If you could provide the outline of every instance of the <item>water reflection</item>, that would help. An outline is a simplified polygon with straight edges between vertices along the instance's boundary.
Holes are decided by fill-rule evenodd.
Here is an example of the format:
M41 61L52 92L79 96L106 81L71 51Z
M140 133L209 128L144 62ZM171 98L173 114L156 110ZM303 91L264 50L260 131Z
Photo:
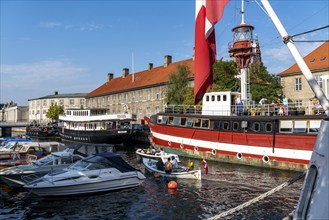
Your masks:
M208 176L203 173L202 180L176 180L178 186L175 193L168 192L168 180L162 177L156 178L145 170L143 165L138 161L134 149L119 149L118 153L132 165L143 172L147 178L140 187L113 192L107 194L73 198L58 199L54 200L35 198L28 196L28 192L22 191L10 191L10 199L5 199L4 203L0 210L0 218L29 219L203 219L211 217L235 207L262 194L286 181L299 173L271 170L208 161L209 171ZM297 204L302 181L296 183L269 197L234 214L226 219L281 219L289 214ZM202 161L194 160L195 168L199 167ZM187 162L187 157L180 160Z

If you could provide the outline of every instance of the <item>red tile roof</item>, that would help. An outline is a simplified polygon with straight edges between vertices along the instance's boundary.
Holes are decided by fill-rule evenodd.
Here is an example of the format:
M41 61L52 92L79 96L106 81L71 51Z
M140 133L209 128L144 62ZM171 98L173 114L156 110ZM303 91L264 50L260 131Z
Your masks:
M90 98L112 93L125 91L133 89L146 87L148 86L167 83L171 74L177 72L177 67L180 65L184 65L188 67L190 71L189 77L194 77L194 62L192 58L185 60L169 64L167 67L161 66L153 68L149 70L145 70L140 72L134 73L134 81L132 80L133 74L130 74L123 78L122 76L116 78L110 79L112 80L106 82L102 85L86 95L86 98Z
M309 54L308 55L304 57L304 62L305 60L307 66L309 67L312 72L315 70L319 70L327 68L329 68L329 41L327 41L324 43ZM287 75L295 73L300 73L301 75L301 71L297 64L295 64L291 66L291 67L277 75L282 76Z

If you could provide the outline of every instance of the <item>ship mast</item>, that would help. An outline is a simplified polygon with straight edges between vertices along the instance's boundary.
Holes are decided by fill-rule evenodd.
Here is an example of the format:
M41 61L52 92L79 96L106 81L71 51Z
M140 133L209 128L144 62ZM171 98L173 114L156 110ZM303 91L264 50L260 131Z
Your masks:
M238 77L241 81L241 98L242 102L246 105L251 101L250 92L248 92L249 83L248 70L249 65L253 57L255 57L257 61L260 61L260 52L259 47L258 40L254 41L253 38L253 31L254 27L251 25L245 24L244 15L244 1L242 0L241 11L241 24L237 26L232 29L233 35L233 44L229 46L229 52L230 56L234 59L238 66L240 70L240 74Z
M294 45L290 35L289 36L281 22L272 8L268 0L261 0L262 3L265 9L269 15L272 21L273 22L282 38L283 42L287 45L287 47L291 53L296 62L310 86L314 93L316 97L319 101L326 113L329 117L329 102L322 90L316 81L313 75L303 59L295 45Z

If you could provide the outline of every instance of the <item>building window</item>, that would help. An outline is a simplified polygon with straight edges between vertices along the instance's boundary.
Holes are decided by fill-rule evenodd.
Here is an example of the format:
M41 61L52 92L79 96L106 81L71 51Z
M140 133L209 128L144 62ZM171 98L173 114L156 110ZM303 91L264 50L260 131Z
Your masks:
M156 100L159 100L160 98L160 88L158 87L156 88L155 89L155 94Z
M151 90L149 89L147 89L147 100L150 100L151 98Z
M139 108L139 112L138 112L140 120L142 117L143 119L143 113L142 108Z
M102 107L106 106L105 105L105 97L102 97Z
M302 106L302 100L296 100L295 103L296 106L298 107Z
M43 100L43 106L47 106L47 100Z
M142 101L143 97L143 91L141 89L139 92L139 101Z
M80 105L84 106L82 105L86 104L84 103L84 99L80 99Z
M121 104L122 102L122 95L120 93L118 96L118 104Z
M125 103L128 103L128 93L125 93Z
M38 99L37 103L37 107L41 106L40 105L40 101Z
M50 102L52 106L53 105L55 104L55 100L52 99Z
M43 110L43 111L44 116L47 112L46 110Z
M323 87L322 80L322 79L321 75L317 75L316 77L315 75L315 79L318 84L322 90Z
M69 99L69 105L74 105L74 99Z
M296 91L301 91L302 89L302 85L301 78L296 78L295 81L295 87Z
M110 96L108 96L107 99L107 104L110 105Z
M135 102L135 92L132 92L131 101L131 102Z
M115 95L113 95L112 98L112 102L115 103L116 99Z
M64 104L64 99L60 99L59 102L59 103L62 107Z

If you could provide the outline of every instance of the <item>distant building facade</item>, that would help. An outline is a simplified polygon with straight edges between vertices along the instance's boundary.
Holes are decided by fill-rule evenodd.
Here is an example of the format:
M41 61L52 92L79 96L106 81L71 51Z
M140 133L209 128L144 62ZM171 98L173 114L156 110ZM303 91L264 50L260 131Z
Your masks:
M137 123L143 123L143 116L150 116L164 110L166 103L166 95L165 97L170 75L178 71L177 67L181 65L187 67L190 71L188 78L191 85L193 85L194 79L194 63L193 59L190 59L172 63L172 57L167 54L164 58L164 66L154 67L152 63L149 63L148 68L143 71L131 74L129 72L129 68L124 68L121 77L113 78L114 74L109 72L107 82L86 95L86 106L92 108L107 108L111 114L121 113L127 111L130 113L136 114L137 118Z
M28 102L29 107L28 116L29 121L35 121L41 124L49 123L49 119L45 116L48 110L51 105L56 104L59 106L64 106L64 108L85 108L85 104L86 102L85 97L86 93L74 93L60 94L56 91L53 95L50 95L34 99L29 99Z
M283 94L289 99L293 101L296 105L301 106L306 106L315 96L308 83L306 79L299 68L297 64L294 65L282 72L277 75L281 78L281 84L283 87ZM317 82L323 91L327 98L329 98L329 90L328 86L329 72L329 40L321 45L309 54L303 58L315 78Z
M17 106L17 104L12 102L10 103L4 104L0 110L0 121L3 122L15 123L18 122L24 122L28 121L28 106Z

